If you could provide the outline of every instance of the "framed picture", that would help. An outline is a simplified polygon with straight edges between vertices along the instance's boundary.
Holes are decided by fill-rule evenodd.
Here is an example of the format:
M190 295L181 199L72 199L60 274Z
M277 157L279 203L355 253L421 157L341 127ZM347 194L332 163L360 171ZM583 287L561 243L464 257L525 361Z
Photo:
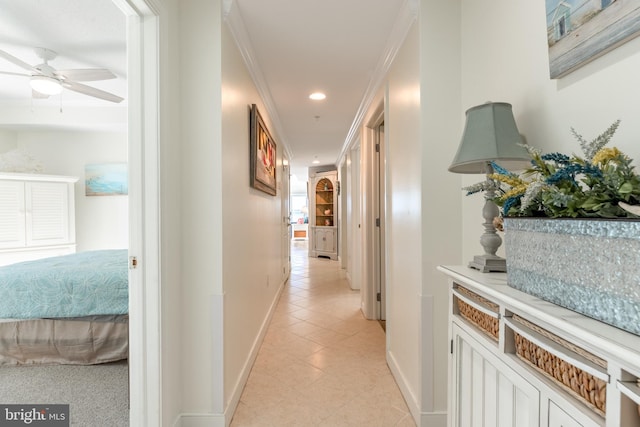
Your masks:
M85 196L91 196L128 195L128 169L126 163L105 163L103 164L89 164L85 165Z
M551 78L560 78L640 34L640 2L635 0L546 0L546 10L547 32L549 50L549 65Z
M255 104L252 104L250 111L250 186L271 195L276 195L276 144L268 130Z

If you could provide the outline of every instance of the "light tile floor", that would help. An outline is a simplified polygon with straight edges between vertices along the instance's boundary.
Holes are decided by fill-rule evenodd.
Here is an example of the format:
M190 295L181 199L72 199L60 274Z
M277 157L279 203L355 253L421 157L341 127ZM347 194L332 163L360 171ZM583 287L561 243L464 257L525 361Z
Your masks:
M231 424L232 427L262 426L336 426L416 426L385 361L385 335L379 323L365 319L360 310L360 293L350 289L344 274L337 261L307 257L307 241L294 241L292 245L292 270L290 279L285 285L271 322Z

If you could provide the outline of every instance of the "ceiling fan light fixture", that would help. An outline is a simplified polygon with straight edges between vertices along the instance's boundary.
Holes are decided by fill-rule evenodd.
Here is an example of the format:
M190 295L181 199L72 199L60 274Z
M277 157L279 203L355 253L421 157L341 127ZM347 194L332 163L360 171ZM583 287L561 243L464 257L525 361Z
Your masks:
M30 85L33 90L39 93L50 96L60 94L62 91L62 86L58 80L45 76L32 76L30 80Z

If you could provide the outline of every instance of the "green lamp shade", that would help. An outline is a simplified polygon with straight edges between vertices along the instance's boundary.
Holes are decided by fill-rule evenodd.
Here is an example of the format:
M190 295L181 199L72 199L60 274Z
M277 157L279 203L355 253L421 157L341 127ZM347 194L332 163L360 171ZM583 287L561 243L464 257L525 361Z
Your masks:
M499 102L494 103L490 102L466 110L466 122L464 132L456 155L448 170L455 173L472 174L485 173L487 164L494 160L507 169L522 169L530 158L525 148L521 146L522 139L516 125L511 104Z

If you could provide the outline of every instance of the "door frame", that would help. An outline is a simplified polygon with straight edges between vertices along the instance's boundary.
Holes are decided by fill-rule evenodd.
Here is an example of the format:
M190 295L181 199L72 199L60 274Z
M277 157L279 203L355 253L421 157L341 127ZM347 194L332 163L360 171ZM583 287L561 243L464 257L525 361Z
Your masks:
M386 242L385 238L386 234L386 230L385 226L386 222L385 214L386 200L386 190L385 157L386 149L384 125L384 111L380 116L376 117L375 133L376 143L378 147L376 151L377 157L377 163L374 167L375 209L379 223L374 230L376 231L374 241L374 268L376 269L375 278L376 293L380 295L377 306L377 320L386 320Z
M291 200L290 177L290 165L289 158L285 152L282 157L282 179L281 186L282 190L281 203L281 209L283 222L282 226L283 274L282 281L283 283L289 278L291 270L291 247L293 235L292 233L291 214Z
M159 27L160 13L159 0L111 0L127 17L128 142L129 158L129 255L136 258L137 267L133 268L130 261L129 286L129 390L130 410L129 421L131 426L162 426L161 339L161 297L160 234L160 171L159 167L160 137L159 117L160 113L159 94Z
M380 303L377 299L378 291L382 300L381 284L386 273L383 225L384 219L383 214L386 210L384 196L380 196L380 188L386 188L384 170L384 148L382 144L376 153L376 145L378 141L378 128L384 121L384 102L381 102L364 128L361 150L361 192L360 196L362 235L362 275L361 308L366 319L380 320ZM376 226L376 219L380 218L380 226Z

